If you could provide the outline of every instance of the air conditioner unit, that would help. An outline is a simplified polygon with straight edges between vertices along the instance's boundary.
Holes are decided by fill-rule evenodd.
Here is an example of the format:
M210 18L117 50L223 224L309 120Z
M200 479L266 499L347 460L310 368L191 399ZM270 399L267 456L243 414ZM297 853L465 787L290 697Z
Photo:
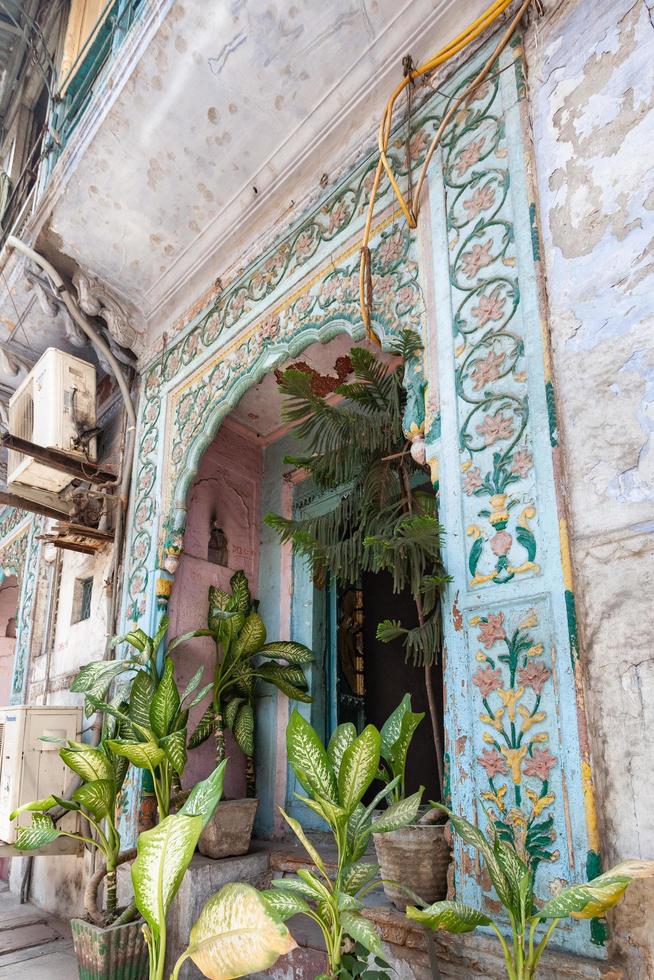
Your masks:
M41 736L67 740L79 740L82 724L82 709L75 707L46 707L17 706L0 708L0 840L10 844L15 842L17 825L29 825L32 817L29 812L20 815L15 823L9 819L10 814L22 804L54 795L63 797L73 777L59 756L63 742L42 741ZM57 825L62 829L74 832L77 828L78 818L76 813L70 812ZM70 838L61 838L49 847L47 852L70 851Z
M87 447L88 456L79 448L78 439L81 432L95 428L96 421L96 381L95 368L92 364L54 348L48 348L9 401L9 433L43 447L61 450L76 455L81 460L96 461L96 439L92 438ZM58 492L71 482L70 476L16 450L9 450L8 456L7 483Z

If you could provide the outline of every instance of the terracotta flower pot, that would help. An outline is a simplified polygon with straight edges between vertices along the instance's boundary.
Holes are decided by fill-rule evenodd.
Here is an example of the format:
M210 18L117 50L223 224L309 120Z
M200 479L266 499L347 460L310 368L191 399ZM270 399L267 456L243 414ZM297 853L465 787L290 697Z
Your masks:
M219 803L212 817L201 834L198 844L198 850L205 856L216 859L242 855L249 851L254 821L259 800L247 798L236 800L224 800Z
M373 834L373 839L382 879L403 883L428 904L444 899L447 893L447 873L450 860L450 847L444 836L446 824L414 824L386 833ZM397 908L403 911L408 904L413 904L413 900L395 885L384 883L384 892Z
M139 920L122 925L103 928L81 919L72 919L71 926L74 947L78 964L80 980L147 980L149 964L147 945L142 931L143 921Z

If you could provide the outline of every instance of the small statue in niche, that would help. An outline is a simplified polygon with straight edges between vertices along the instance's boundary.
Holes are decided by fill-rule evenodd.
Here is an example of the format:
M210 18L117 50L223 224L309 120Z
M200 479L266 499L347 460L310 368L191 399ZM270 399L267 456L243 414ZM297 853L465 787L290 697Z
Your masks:
M228 566L228 540L223 530L219 525L218 520L214 518L211 523L211 530L208 548L208 561L221 566Z

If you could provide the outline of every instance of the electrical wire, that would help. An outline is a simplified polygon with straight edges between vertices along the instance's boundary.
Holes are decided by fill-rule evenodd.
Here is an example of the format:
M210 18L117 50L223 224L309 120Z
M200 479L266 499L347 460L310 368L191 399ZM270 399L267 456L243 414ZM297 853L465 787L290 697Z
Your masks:
M414 83L415 79L424 75L450 60L476 39L505 12L514 0L496 0L480 16L436 54L422 65L406 73L389 98L380 123L378 137L379 159L375 172L362 239L359 284L361 314L369 338L380 346L381 342L372 325L373 289L369 243L375 204L382 175L386 174L408 225L412 229L416 228L419 210L420 196L431 160L449 123L460 107L485 80L499 56L511 39L532 0L523 0L505 32L489 58L477 75L447 110L432 140L422 165L415 189L409 200L405 198L400 188L387 155L392 126L393 109L397 99L407 86Z

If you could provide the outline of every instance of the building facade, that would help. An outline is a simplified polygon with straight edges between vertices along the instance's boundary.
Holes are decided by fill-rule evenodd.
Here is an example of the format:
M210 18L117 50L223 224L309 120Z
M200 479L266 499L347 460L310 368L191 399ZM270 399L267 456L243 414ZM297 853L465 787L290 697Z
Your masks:
M564 882L588 880L621 857L654 857L648 735L652 720L652 630L647 605L653 571L651 220L652 18L647 3L548 0L522 23L480 86L461 102L430 162L417 227L409 228L388 180L379 189L370 238L374 330L384 346L407 326L420 334L425 350L407 379L414 423L422 431L444 531L443 558L452 580L444 593L443 693L447 788L454 809L483 824L482 805L539 859L538 892L544 898ZM307 717L328 734L333 707L329 691L329 616L323 595L299 560L262 524L266 512L299 513L316 502L284 459L290 437L280 418L273 370L304 359L324 378L353 344L367 341L359 301L360 247L378 154L375 130L407 50L419 64L485 6L410 3L396 26L389 7L247 12L163 0L139 4L75 4L61 24L53 59L70 73L51 114L33 201L17 230L22 238L67 274L84 312L93 317L132 374L138 420L124 544L89 555L48 551L46 518L7 508L0 515L1 572L17 598L12 671L1 673L10 703L72 703L69 684L80 665L104 655L107 634L139 626L150 634L169 613L172 636L204 624L206 589L244 568L272 635L304 641L316 652ZM651 884L639 882L609 918L562 928L551 976L654 976ZM498 35L489 35L412 90L411 103L399 109L389 153L397 178L411 186L444 115L493 51ZM259 834L280 836L278 805L294 805L283 740L289 702L270 688L260 696L258 731ZM56 859L36 858L31 893L44 907L78 909L85 857L54 869ZM22 257L4 251L9 353L19 360L16 314L35 289ZM454 848L456 896L494 908L493 892L466 848ZM115 386L107 381L102 459L112 462L126 445ZM46 305L19 320L28 332L45 320L58 345L72 340L64 312ZM122 803L125 839L134 838L143 808L143 786L132 778ZM393 951L406 975L427 976L426 956L405 935ZM445 960L485 959L484 939L465 938L440 950ZM182 682L210 657L199 639L183 647ZM243 770L234 747L227 790L242 794ZM198 750L187 779L205 775L212 761ZM105 52L96 76L84 59ZM518 650L529 651L528 666L516 669ZM11 881L20 881L22 861L14 860Z

